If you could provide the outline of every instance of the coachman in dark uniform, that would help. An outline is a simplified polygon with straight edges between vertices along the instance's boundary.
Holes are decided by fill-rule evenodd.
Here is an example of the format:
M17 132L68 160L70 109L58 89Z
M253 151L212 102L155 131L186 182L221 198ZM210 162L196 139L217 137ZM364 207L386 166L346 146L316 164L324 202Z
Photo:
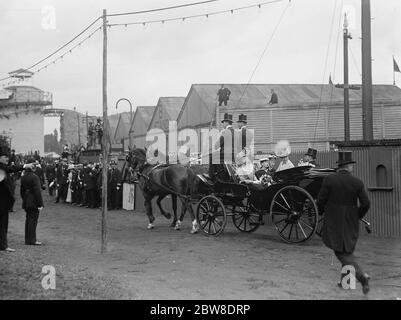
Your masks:
M213 154L210 154L209 165L209 175L212 180L220 179L221 180L227 181L228 177L224 168L225 161L231 164L235 163L235 158L234 154L235 148L235 132L232 126L233 122L233 118L231 114L225 113L222 122L225 127L220 136L214 147L215 151L219 152L219 163L212 163L216 160ZM225 145L227 141L229 144Z
M354 266L356 279L362 284L363 293L367 294L369 290L369 276L363 272L356 260L354 253L359 234L359 220L365 216L370 207L370 202L362 181L351 175L355 161L352 160L352 152L348 151L339 152L338 171L334 174L326 177L323 181L317 202L320 213L325 212L322 233L323 241L326 246L334 251L336 256L343 266Z
M41 193L41 182L39 177L35 173L35 163L29 163L24 166L25 172L21 179L21 183L20 192L23 203L22 204L23 209L26 211L25 236L25 245L41 245L42 243L37 241L36 236L36 230L39 216L39 212L43 209L43 201Z
M15 250L8 247L7 236L8 229L9 211L13 206L15 201L12 182L9 175L11 173L15 173L23 170L21 166L8 166L9 156L9 147L0 145L0 250L3 251L13 252Z

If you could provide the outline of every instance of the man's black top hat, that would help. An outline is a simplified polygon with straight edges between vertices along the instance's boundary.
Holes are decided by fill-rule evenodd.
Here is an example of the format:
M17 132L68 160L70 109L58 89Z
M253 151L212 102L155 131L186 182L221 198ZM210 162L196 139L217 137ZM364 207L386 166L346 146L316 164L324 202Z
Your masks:
M348 164L355 163L352 158L352 151L339 151L338 154L339 157L337 162L338 166L340 166Z
M314 159L316 159L317 151L317 150L312 148L308 148L307 154L306 152L305 155L309 155L310 156Z
M242 122L247 123L247 116L244 114L240 114L237 122Z
M225 113L224 116L223 120L220 122L222 122L226 121L231 123L232 125L233 121L233 116L231 114Z
M10 150L8 146L4 145L0 145L0 156L9 156L10 154Z

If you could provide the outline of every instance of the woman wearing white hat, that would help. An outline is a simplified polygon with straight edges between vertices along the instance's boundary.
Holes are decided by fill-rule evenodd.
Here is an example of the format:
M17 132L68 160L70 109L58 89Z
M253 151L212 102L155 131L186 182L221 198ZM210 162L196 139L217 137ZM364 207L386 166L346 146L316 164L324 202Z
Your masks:
M294 168L294 164L290 161L288 157L291 153L291 148L289 142L286 140L280 140L282 141L278 141L275 147L275 153L277 157L281 158L281 161L278 168L277 168L276 172Z
M67 169L68 173L68 188L66 200L66 203L72 203L72 192L71 185L73 174L73 172L72 172L75 168L73 164L70 164Z

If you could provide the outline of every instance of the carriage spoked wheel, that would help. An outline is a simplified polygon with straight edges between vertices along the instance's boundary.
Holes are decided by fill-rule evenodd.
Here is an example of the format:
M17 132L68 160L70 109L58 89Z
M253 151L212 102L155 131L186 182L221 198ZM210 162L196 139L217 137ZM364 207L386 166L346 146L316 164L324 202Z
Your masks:
M232 220L236 228L242 232L250 233L255 231L261 224L261 218L260 214L255 211L257 210L253 210L252 206L248 206L246 207L233 207L233 211Z
M302 243L311 239L317 230L318 224L318 210L315 202L312 196L304 189L297 186L286 186L278 191L273 197L270 208L271 220L282 239L288 243Z
M221 200L216 197L212 195L209 195L204 197L199 201L196 213L196 216L199 226L203 233L209 236L218 236L222 233L225 228L227 221L227 217L225 208Z

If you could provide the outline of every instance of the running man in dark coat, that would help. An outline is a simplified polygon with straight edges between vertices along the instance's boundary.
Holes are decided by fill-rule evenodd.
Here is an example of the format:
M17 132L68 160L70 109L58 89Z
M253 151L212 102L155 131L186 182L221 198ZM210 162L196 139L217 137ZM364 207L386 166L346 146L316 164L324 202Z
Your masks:
M15 201L13 187L14 189L13 183L10 178L10 173L14 173L22 171L22 166L8 166L9 158L9 147L0 145L0 251L14 252L15 250L8 247L7 236L8 229L9 211L13 206Z
M320 213L324 212L324 219L322 233L323 241L326 246L334 251L336 256L343 266L354 266L356 278L362 285L364 295L369 292L369 276L363 272L356 260L354 253L359 234L359 220L365 216L370 207L370 202L362 181L351 175L353 168L352 152L349 151L339 152L338 171L334 174L326 177L323 182L317 201Z
M43 209L43 203L41 191L41 182L39 176L35 174L35 163L29 163L24 166L25 172L21 179L21 183L20 192L23 203L22 204L23 209L26 211L25 236L25 245L41 245L42 243L37 241L36 236L36 230L39 216L39 212Z

